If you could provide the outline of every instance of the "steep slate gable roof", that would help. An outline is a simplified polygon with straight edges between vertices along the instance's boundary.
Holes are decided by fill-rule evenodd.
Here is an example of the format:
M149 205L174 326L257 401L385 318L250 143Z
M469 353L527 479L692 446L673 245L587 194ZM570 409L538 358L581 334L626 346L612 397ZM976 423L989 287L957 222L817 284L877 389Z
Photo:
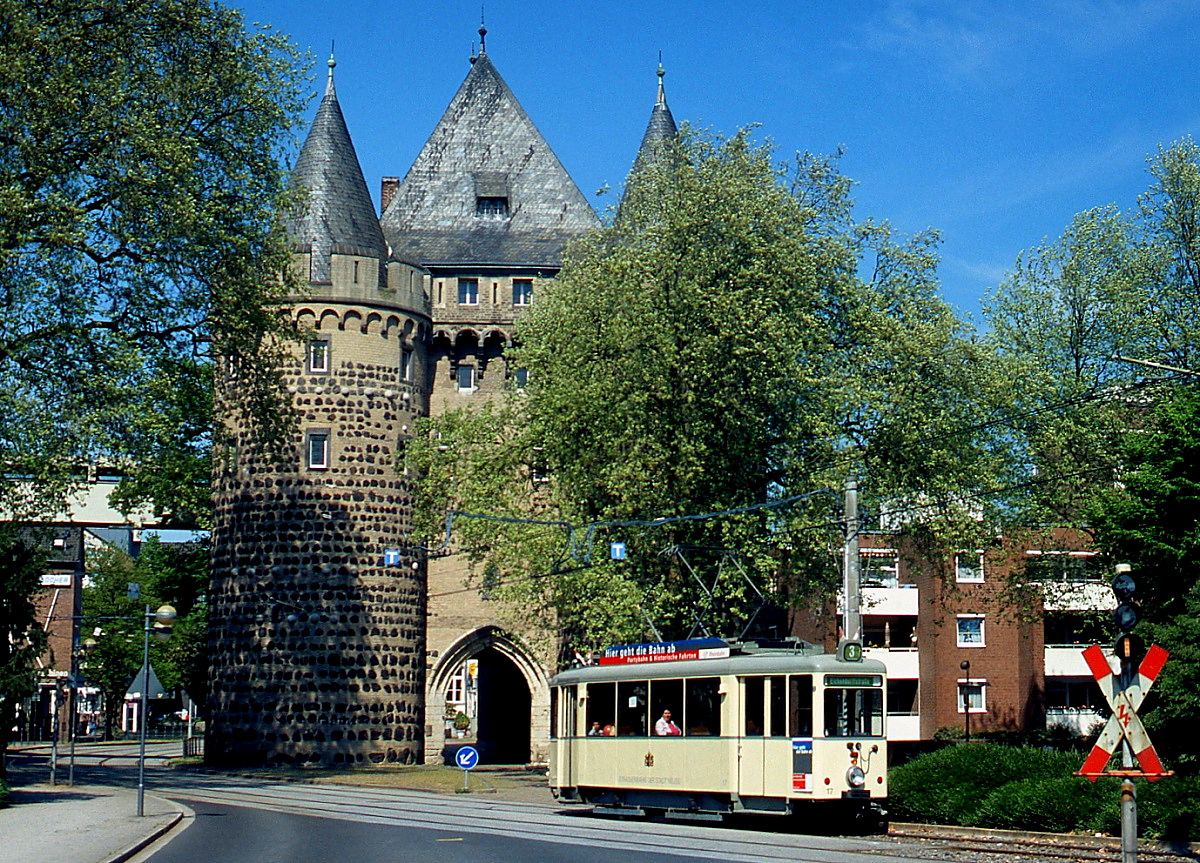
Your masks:
M307 189L307 197L287 227L295 247L311 246L312 257L311 276L312 282L330 282L330 252L354 253L386 260L387 248L369 192L334 89L333 76L334 61L330 58L330 71L325 93L292 174L292 184Z
M559 266L567 241L600 225L594 212L485 53L481 52L444 114L394 195L382 218L383 230L395 256L428 266L475 264ZM477 198L507 199L508 214L477 215Z

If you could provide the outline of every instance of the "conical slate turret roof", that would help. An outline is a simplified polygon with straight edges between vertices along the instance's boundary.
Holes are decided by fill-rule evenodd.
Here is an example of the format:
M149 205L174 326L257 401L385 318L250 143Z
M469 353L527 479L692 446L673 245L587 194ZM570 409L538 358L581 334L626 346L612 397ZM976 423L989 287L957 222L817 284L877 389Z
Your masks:
M395 194L382 217L383 230L395 256L428 266L472 264L558 266L567 241L600 225L596 215L483 50Z
M330 253L335 250L387 260L387 248L371 198L335 92L333 77L335 62L332 57L329 62L330 71L325 93L292 174L292 183L307 190L307 197L288 229L294 244L299 247L310 246L312 253L311 278L312 282L325 283L330 282Z
M666 100L663 80L665 72L660 62L657 70L658 82L656 102L640 146L637 161L653 160L656 148L675 139L678 129Z

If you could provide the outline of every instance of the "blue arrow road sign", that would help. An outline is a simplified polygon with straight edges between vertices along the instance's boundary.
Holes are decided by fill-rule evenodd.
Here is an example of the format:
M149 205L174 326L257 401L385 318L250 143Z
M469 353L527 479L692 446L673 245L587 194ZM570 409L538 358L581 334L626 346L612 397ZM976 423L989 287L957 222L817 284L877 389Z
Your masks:
M456 751L455 759L457 766L465 770L469 770L477 766L479 759L479 753L473 746L463 746Z

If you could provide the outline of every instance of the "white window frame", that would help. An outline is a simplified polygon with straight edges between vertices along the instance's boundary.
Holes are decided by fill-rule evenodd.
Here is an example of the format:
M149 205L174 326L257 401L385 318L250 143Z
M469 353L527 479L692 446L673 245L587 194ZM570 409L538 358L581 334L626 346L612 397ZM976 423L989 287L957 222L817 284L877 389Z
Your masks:
M533 279L513 279L512 284L512 306L527 306L531 304L533 285ZM518 285L523 286L523 290L518 292Z
M479 279L475 278L460 278L458 281L458 305L463 306L475 306L479 304Z
M900 556L896 549L874 548L860 549L860 575L864 584L868 581L868 574L873 568L868 565L868 561L885 561L884 565L877 568L879 575L880 586L884 588L894 588L899 587Z
M985 582L984 556L982 551L970 552L963 551L955 554L954 558L955 574L956 583L981 583ZM966 568L973 570L975 574L971 577L963 577L963 568L961 562L963 558L969 558L975 561L975 566Z
M974 714L987 714L987 680L983 678L973 678L959 678L957 682L956 709L959 714L969 713ZM968 689L974 690L977 688L979 697L977 706L969 707L967 703Z
M325 470L331 466L331 434L329 429L309 429L305 435L305 444L304 459L307 468L313 470ZM319 451L313 448L319 443Z
M957 646L961 648L981 648L986 646L985 614L961 614L956 616L956 626ZM978 621L978 642L968 640L964 640L964 630L962 624L967 621Z
M305 348L305 366L308 373L313 374L329 374L331 363L331 349L329 337L316 337L307 342ZM320 358L321 364L314 362L314 349L321 345Z
M455 373L457 389L459 393L471 393L477 390L477 371L474 365L468 364L460 364L457 368ZM466 388L462 384L462 374L464 369L469 371L470 377L470 384Z

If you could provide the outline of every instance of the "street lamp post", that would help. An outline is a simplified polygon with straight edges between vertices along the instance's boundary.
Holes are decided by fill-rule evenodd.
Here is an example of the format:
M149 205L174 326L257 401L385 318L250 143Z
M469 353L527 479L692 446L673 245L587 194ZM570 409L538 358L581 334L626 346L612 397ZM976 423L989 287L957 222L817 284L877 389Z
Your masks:
M964 659L960 664L960 669L964 672L965 678L965 682L962 696L964 711L965 735L964 742L969 743L970 739L970 662Z
M148 698L150 673L149 656L149 647L151 632L158 639L164 641L170 637L172 624L176 618L176 610L170 605L160 606L154 613L148 604L145 608L141 706L139 725L139 750L138 773L137 816L144 816L144 796L145 754L148 719Z

